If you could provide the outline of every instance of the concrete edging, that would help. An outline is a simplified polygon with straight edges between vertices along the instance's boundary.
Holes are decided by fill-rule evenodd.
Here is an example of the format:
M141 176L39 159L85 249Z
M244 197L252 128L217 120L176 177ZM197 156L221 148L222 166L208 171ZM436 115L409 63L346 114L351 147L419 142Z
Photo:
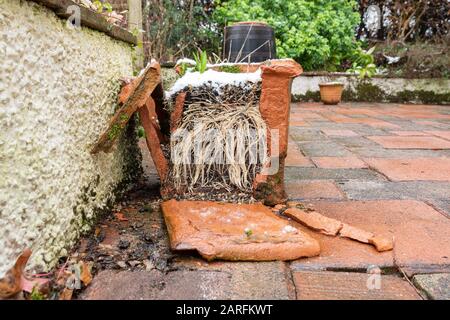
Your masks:
M361 79L354 75L339 73L328 74L319 72L315 73L304 74L294 79L292 86L292 96L294 101L320 101L319 83L329 81L331 75L333 81L338 81L344 83L343 101L374 102L411 103L438 104L446 105L450 103L450 79L439 78L423 79L390 78L386 77L378 76L368 79Z

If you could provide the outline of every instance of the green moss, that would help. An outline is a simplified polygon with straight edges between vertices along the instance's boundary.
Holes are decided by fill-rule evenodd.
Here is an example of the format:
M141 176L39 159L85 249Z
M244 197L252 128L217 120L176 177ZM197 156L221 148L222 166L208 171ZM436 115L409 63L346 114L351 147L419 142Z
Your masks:
M30 299L33 300L46 300L45 295L40 292L37 287L34 287L30 295Z
M108 134L108 139L111 141L115 139L120 133L122 130L121 126L118 124L114 124L112 128L110 130Z
M448 104L450 101L450 92L442 93L435 93L437 92L422 89L412 90L406 90L393 94L389 94L379 87L371 83L369 78L363 81L355 79L356 83L352 86L347 87L343 92L342 97L342 101L371 102L409 103L440 104ZM320 90L315 91L308 91L302 95L293 95L292 99L296 102L304 102L313 101L320 102Z
M450 92L446 93L439 94L432 91L420 90L411 91L409 90L405 90L398 93L394 96L389 97L389 101L398 103L407 102L420 102L426 104L446 104L450 103Z
M383 102L386 96L385 92L377 86L373 85L369 80L359 81L354 90L350 89L346 89L343 91L342 98L343 101L353 101L376 102Z
M235 73L241 73L241 69L236 65L222 65L224 66L220 66L219 69L220 72Z
M292 97L292 101L295 102L311 102L309 101L320 102L321 100L320 95L320 91L310 91L308 90L305 94L301 94L293 95Z
M119 118L119 119L121 126L125 126L125 125L128 121L129 120L129 116L125 113L124 113L120 115Z

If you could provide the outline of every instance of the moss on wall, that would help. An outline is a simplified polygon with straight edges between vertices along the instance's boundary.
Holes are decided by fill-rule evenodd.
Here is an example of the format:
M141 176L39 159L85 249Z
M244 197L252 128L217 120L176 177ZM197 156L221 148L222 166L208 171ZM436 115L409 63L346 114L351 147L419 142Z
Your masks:
M367 79L361 80L357 78L348 77L344 79L346 84L342 96L342 101L373 102L412 103L437 104L450 104L450 90L446 86L445 79L432 79L428 81L421 79L382 79L386 83L382 86L378 85L376 79ZM295 102L303 101L313 101L320 102L320 92L317 84L317 90L309 90L303 94L299 94L294 91L292 97ZM399 83L394 83L390 86L390 81L402 80L406 83L403 89L393 89ZM436 85L436 90L429 89ZM305 76L304 81L308 81ZM427 86L422 85L426 82ZM385 89L387 86L390 90ZM298 86L301 86L301 82Z

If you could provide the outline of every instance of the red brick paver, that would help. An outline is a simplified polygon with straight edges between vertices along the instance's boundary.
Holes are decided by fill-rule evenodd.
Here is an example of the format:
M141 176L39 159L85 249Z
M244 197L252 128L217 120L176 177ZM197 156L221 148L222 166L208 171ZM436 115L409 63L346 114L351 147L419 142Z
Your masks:
M450 131L427 131L425 132L442 138L448 140L450 140Z
M312 160L318 167L323 168L367 168L367 166L363 161L356 157L312 157Z
M417 300L421 299L413 287L405 280L396 276L361 273L335 272L325 272L304 271L294 273L294 282L296 286L297 295L297 299L304 300Z
M395 263L399 266L411 266L425 264L444 264L449 265L450 245L449 237L450 233L450 219L423 202L411 200L377 200L371 201L313 202L315 209L324 215L347 223L376 234L394 236L394 247ZM374 258L368 257L359 249L362 244L347 240L338 244L331 244L333 251L326 248L331 243L321 241L322 252L320 257L309 259L311 264L315 260L319 265L344 266L363 266L373 262L378 258L384 257L389 259L391 252L377 253L371 248Z
M340 130L327 129L323 129L322 132L328 136L338 136L347 137L358 136L358 134L351 130L346 129Z
M344 198L342 193L339 189L334 182L330 181L316 180L311 181L306 181L286 182L286 191L290 199L342 199Z
M373 141L381 145L385 148L390 149L429 149L433 150L450 149L450 142L437 137L419 136L369 136L368 138Z
M397 181L431 180L432 181L450 181L450 158L425 158L403 159L370 158L369 158L364 158L364 160L369 166L387 176L390 180Z
M289 142L287 156L285 160L285 164L286 166L307 167L312 167L314 166L312 162L306 157L303 155L297 146L294 142Z
M430 135L422 131L391 131L391 133L400 136L427 136Z

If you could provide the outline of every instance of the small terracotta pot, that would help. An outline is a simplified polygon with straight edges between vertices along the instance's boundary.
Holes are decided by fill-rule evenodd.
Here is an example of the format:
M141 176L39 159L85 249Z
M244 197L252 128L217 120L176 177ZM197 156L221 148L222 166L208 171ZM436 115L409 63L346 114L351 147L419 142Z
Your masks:
M328 83L321 83L319 84L320 90L321 100L324 104L329 105L334 105L338 104L341 100L343 88L344 87L343 83L335 82L332 82Z

